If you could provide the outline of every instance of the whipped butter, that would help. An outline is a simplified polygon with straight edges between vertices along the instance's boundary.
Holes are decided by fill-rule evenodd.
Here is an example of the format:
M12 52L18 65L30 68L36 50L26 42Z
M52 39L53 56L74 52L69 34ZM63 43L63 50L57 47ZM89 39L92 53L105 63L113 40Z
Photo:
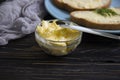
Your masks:
M56 24L56 21L54 21L51 23L48 22L50 21L42 21L42 26L38 26L37 29L37 31L39 34L40 35L44 38L48 39L46 40L60 41L65 41L72 40L79 36L80 34L80 32L69 28L64 28Z
M38 39L36 36L36 39L40 46L43 46L41 47L48 49L45 51L49 51L47 53L57 56L55 55L59 56L64 55L67 55L71 50L72 52L74 48L75 49L80 42L80 38L81 32L79 31L68 28L64 28L57 24L56 21L55 19L53 22L46 21L42 21L40 26L39 24L36 29L37 35L38 36L40 37Z

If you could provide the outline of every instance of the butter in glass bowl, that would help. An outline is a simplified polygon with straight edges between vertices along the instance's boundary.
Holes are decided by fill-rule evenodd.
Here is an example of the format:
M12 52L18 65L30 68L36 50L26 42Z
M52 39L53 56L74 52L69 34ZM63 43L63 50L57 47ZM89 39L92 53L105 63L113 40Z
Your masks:
M47 54L55 56L63 56L67 55L72 52L72 51L76 49L76 47L80 44L82 36L82 32L68 28L65 28L56 23L56 20L49 21L49 20L47 21L43 20L40 25L37 26L35 32L35 37L36 41L39 45Z

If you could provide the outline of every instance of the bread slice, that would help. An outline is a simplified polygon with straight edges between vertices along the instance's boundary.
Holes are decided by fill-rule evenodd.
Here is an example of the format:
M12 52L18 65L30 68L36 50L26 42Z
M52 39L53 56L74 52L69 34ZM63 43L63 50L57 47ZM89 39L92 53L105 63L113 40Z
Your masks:
M105 16L95 12L96 11L75 11L70 13L71 18L71 22L72 21L80 25L82 25L86 27L97 29L102 29L107 30L105 29L110 30L120 30L120 8L108 8L111 10L115 12L117 14L115 15L109 15Z
M106 8L110 6L111 2L111 0L53 0L53 3L58 7L62 9L64 9L71 12L71 11L82 10L91 10L99 8Z

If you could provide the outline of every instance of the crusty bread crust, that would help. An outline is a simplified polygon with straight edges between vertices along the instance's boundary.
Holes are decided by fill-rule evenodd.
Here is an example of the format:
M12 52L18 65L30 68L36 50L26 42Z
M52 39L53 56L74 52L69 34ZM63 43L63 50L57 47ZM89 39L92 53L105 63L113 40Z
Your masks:
M93 21L89 21L85 19L81 18L76 18L78 17L73 16L73 12L70 14L71 18L70 16L71 21L75 22L76 23L85 27L96 29L107 30L120 30L120 23L116 24L112 24L106 23L107 24L94 23Z
M95 8L86 9L84 8L77 8L73 7L68 4L62 2L62 0L51 0L54 2L52 3L56 5L55 6L59 7L61 9L69 11L69 12L81 10L82 11L88 10L92 10L97 9L97 7ZM109 0L109 2L105 5L98 8L108 8L110 6L111 2L111 0Z

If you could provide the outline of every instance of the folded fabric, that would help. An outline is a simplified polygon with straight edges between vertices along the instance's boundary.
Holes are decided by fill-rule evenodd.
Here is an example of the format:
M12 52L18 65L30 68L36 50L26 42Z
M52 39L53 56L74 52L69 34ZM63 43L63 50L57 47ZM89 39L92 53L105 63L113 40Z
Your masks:
M0 5L0 45L4 45L8 44L8 41L14 39L20 38L24 36L33 32L34 32L36 25L40 23L41 19L45 16L46 12L44 6L44 0L8 0L6 1Z

